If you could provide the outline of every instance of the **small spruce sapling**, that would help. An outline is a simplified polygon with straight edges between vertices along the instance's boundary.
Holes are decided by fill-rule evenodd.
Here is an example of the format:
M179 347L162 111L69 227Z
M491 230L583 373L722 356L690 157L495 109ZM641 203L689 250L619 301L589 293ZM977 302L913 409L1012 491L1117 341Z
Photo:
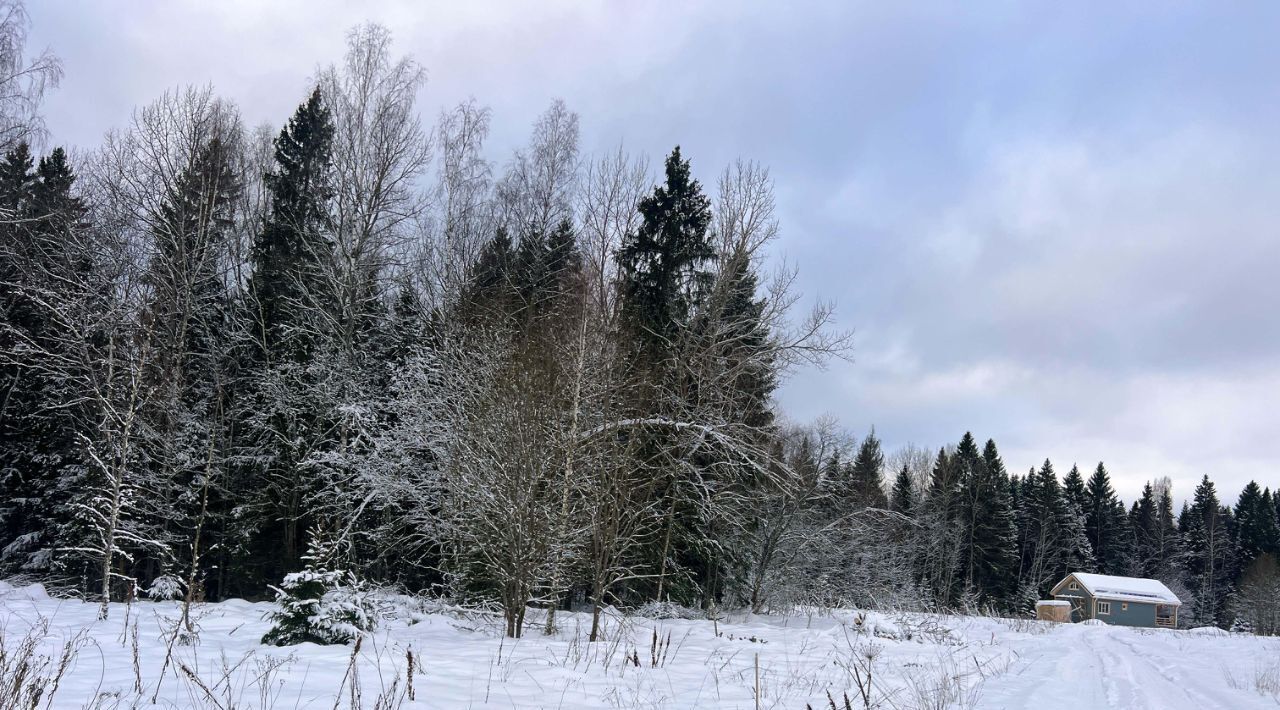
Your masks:
M365 592L359 579L350 571L330 568L335 546L320 539L318 535L310 542L304 570L286 575L280 587L273 587L279 609L268 616L274 625L264 636L262 642L269 645L284 646L307 642L325 645L347 643L374 626L374 611L372 601Z

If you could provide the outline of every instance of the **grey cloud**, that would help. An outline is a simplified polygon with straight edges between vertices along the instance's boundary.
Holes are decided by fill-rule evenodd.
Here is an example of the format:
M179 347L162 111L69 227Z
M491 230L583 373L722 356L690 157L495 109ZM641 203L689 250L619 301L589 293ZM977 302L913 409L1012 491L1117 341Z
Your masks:
M31 4L36 45L50 45L66 59L67 81L47 105L56 139L90 146L134 108L177 84L210 82L241 107L247 121L281 123L302 95L317 66L339 58L346 28L367 18L392 27L399 50L414 54L430 71L422 105L427 115L472 95L495 108L491 156L501 163L553 96L581 112L586 150L625 145L657 156L680 142L707 185L722 166L740 155L771 165L784 227L778 254L799 265L806 293L839 300L842 324L858 330L856 362L792 377L779 397L797 419L831 411L859 431L873 424L889 444L941 445L969 429L998 440L1015 470L1052 456L1063 467L1106 459L1130 496L1145 477L1170 473L1185 492L1200 473L1211 473L1231 496L1249 476L1280 486L1280 463L1269 442L1279 423L1270 403L1280 400L1280 330L1276 321L1280 178L1270 164L1280 145L1280 88L1273 76L1280 63L1280 4L1203 6L1160 3L968 3L962 6L834 2L788 6L759 3L417 3L272 2L101 4L48 0Z

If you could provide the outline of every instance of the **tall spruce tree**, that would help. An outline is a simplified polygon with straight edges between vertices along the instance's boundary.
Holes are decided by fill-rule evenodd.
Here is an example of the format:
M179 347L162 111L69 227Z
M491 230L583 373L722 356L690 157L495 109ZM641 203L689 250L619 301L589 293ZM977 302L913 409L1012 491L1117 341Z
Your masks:
M1272 498L1275 505L1276 519L1280 525L1280 488L1272 489ZM1276 543L1277 547L1277 554L1280 554L1280 534L1278 534Z
M1069 472L1064 476L1062 484L1064 497L1083 512L1089 510L1089 503L1085 481L1077 465L1073 465Z
M1240 494L1235 507L1234 516L1235 543L1239 554L1239 563L1242 570L1261 554L1271 551L1274 543L1275 515L1273 505L1269 495L1264 497L1263 491L1256 481L1251 480L1244 488Z
M1172 491L1167 479L1162 479L1154 489L1155 507L1156 511L1153 532L1151 555L1152 559L1150 570L1152 577L1167 582L1173 582L1181 579L1180 564L1180 541L1178 521L1173 511Z
M641 222L636 230L623 236L617 255L622 332L639 352L633 407L640 416L666 415L695 403L698 394L689 379L679 375L671 361L684 334L691 333L692 322L715 280L711 267L716 254L707 235L712 217L709 201L698 181L692 177L690 164L676 147L665 161L665 182L637 204ZM667 596L673 551L686 551L697 557L690 564L705 568L703 552L716 544L697 533L704 511L696 509L697 489L702 485L689 479L690 471L703 469L704 462L679 462L669 459L681 450L676 432L649 432L638 449L642 460L663 460L661 506L666 512L654 566L659 570L654 596ZM692 603L698 594L691 589L683 599Z
M318 86L306 101L300 105L274 143L275 170L267 176L270 210L265 226L255 242L252 255L253 271L251 283L257 338L268 359L299 358L309 351L317 339L316 324L311 313L328 306L330 296L324 281L325 267L332 258L329 203L333 195L331 157L334 127Z
M957 458L963 467L962 516L964 523L964 536L960 554L961 562L965 567L965 586L977 595L979 602L1004 607L1012 602L1016 586L1018 561L1017 548L1017 530L1009 487L1008 475L994 441L988 440L980 457L972 455L976 450L972 436L967 433L957 449Z
M1184 509L1180 524L1183 566L1187 586L1191 589L1194 597L1193 617L1197 623L1225 626L1228 620L1227 602L1231 593L1231 570L1233 559L1232 541L1229 532L1228 511L1221 506L1213 483L1206 474L1194 491L1192 503Z
M857 507L866 507L885 508L889 504L884 490L883 477L884 457L879 440L873 428L866 438L862 441L852 466L851 481L852 489L849 493L853 505Z
M321 315L331 308L332 297L325 276L331 266L333 245L330 228L332 121L318 88L297 109L274 143L275 168L266 178L269 201L267 218L251 252L252 271L247 307L255 342L253 361L246 366L245 378L252 383L252 395L240 398L237 416L242 419L240 460L249 461L238 487L245 493L236 535L242 541L237 553L246 573L237 579L253 587L277 580L299 566L309 520L306 501L319 483L303 466L305 459L324 450L336 424L322 420L329 409L325 389L316 382L322 373L312 365L328 331Z
M961 524L961 493L960 466L955 462L956 456L949 455L945 449L940 449L934 463L927 492L920 506L920 520L923 530L924 555L921 561L922 574L937 603L949 607L957 601L962 589L960 552Z
M1145 577L1154 578L1158 572L1156 565L1157 558L1156 545L1159 534L1157 527L1157 506L1152 485L1149 481L1144 486L1140 498L1134 503L1129 516L1130 526L1133 533L1138 573Z
M102 290L84 219L88 208L75 192L76 177L62 147L41 158L35 168L27 145L19 143L0 163L0 262L0 353L17 355L0 361L0 388L5 394L0 412L0 572L58 574L64 580L75 576L75 556L55 554L78 534L72 496L85 485L84 442L94 437L93 414L85 399L79 369L69 364L84 361L68 350L75 345L64 340L63 325L92 323ZM30 361L32 352L44 353L41 364ZM98 343L86 342L79 345L89 349ZM64 363L48 367L49 361Z
M770 402L777 385L777 368L770 351L770 332L763 319L768 302L756 295L758 279L750 258L744 252L730 256L716 277L715 301L695 326L704 342L703 349L716 356L710 361L717 363L725 376L714 379L727 381L714 395L729 398L729 417L757 431L765 431L773 425L774 417Z
M716 254L708 238L711 215L710 202L698 181L691 176L690 161L683 159L678 145L667 158L665 164L665 184L655 188L652 194L640 201L638 208L642 221L637 231L625 236L617 254L620 277L621 305L625 322L651 359L659 362L665 358L678 330L688 323L696 307L712 283L713 275L709 267Z
M909 517L913 515L917 504L913 481L908 467L905 463L895 477L889 500L889 508L893 511Z
M1050 461L1046 459L1040 470L1030 469L1022 485L1022 516L1020 522L1020 546L1019 601L1028 610L1034 600L1040 598L1044 590L1054 582L1059 569L1062 552L1059 546L1062 533L1061 527L1066 509L1056 475Z
M1265 488L1263 494L1260 510L1261 519L1259 538L1262 542L1262 551L1280 558L1280 509L1275 504L1275 496L1270 488Z
M1086 485L1085 498L1086 502L1085 515L1086 530L1098 571L1106 574L1127 575L1125 560L1127 555L1123 507L1116 495L1104 465L1100 462Z

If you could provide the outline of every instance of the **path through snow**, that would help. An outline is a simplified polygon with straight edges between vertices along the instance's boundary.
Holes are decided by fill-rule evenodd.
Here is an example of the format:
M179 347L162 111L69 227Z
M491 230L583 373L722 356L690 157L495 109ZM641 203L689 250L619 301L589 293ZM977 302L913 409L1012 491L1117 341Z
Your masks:
M1043 636L1045 643L1021 645L1027 649L1005 674L984 684L980 708L1123 708L1137 710L1206 710L1212 708L1280 708L1280 694L1261 692L1253 688L1257 675L1280 670L1280 642L1237 636L1206 636L1193 633L1092 626L1064 625Z

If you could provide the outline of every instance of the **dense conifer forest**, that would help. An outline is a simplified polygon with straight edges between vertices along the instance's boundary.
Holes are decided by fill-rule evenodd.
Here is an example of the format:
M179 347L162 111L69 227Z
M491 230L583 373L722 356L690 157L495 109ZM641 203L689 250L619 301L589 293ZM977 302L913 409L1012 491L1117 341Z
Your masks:
M492 113L473 100L425 117L419 100L426 70L394 49L388 29L370 24L350 31L347 54L300 85L296 111L273 125L248 126L215 86L176 88L157 97L92 148L66 150L43 128L42 99L62 77L56 56L28 54L22 6L11 2L0 35L0 577L43 582L50 591L97 600L284 598L367 584L502 608L509 636L524 634L526 608L595 609L661 604L761 612L804 605L1025 612L1070 570L1162 579L1183 598L1185 622L1280 633L1280 479L1219 492L1209 476L1176 497L1169 478L1151 480L1133 502L1119 499L1105 465L1009 471L994 441L956 429L957 442L887 451L875 431L849 432L836 421L795 422L779 410L774 394L792 372L852 355L853 335L837 330L829 302L801 312L795 273L770 250L781 230L769 170L751 161L692 169L698 146L676 146L665 156L580 151L578 114L558 100L533 120L526 145L504 157L485 152Z

